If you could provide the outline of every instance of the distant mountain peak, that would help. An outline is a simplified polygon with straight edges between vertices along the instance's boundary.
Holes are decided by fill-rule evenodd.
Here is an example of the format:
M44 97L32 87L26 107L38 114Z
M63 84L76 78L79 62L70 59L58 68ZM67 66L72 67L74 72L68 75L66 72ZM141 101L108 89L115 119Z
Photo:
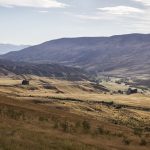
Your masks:
M2 43L1 45L0 43L0 54L5 54L11 51L16 51L21 50L25 48L29 47L29 45L18 45L10 44L6 44Z

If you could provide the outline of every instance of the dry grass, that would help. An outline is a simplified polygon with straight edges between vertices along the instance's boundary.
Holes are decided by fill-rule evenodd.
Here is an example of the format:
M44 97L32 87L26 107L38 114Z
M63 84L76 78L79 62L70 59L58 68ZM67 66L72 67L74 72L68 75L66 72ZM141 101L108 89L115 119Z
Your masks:
M93 86L87 81L78 82L74 82L62 80L52 79L33 76L32 75L32 79L30 85L31 86L21 86L21 80L16 80L9 78L0 78L0 92L8 94L10 97L10 95L22 97L33 97L44 98L48 97L67 98L71 98L85 100L85 101L90 100L103 101L101 100L108 101L115 101L113 102L124 104L136 106L141 106L146 107L150 106L150 95L146 94L138 94L130 95L113 94L113 95L109 93L105 94L105 92L98 91L98 89L93 88ZM109 89L115 88L113 90L120 89L118 88L123 89L128 88L123 85L112 84L108 83L104 83L105 86ZM49 88L44 88L45 84Z
M150 147L150 113L149 109L150 99L149 95L136 94L131 96L118 94L112 95L109 93L105 94L92 87L91 83L86 81L78 82L74 82L52 79L36 77L32 77L30 86L20 86L21 80L8 78L1 78L0 81L0 136L0 150L24 150L28 149L35 150L77 150L108 150L112 149L119 150L148 150ZM125 107L116 107L120 103ZM106 103L98 103L103 101Z
M77 113L73 113L70 109L66 109L65 107L56 105L56 103L47 105L39 104L35 104L30 101L24 101L16 100L8 98L1 96L0 107L1 112L0 117L1 124L0 125L0 149L9 149L13 150L20 149L56 149L65 150L67 149L72 150L76 150L80 149L84 150L108 149L134 149L138 150L143 149L149 149L149 143L143 146L140 145L139 136L134 134L133 130L129 127L124 124L120 124L118 119L118 125L109 120L113 117L102 119L103 116L99 116L99 119L94 118L93 115L83 110ZM144 137L147 142L150 138L147 131L143 131L140 134L141 137ZM107 110L104 107L102 111ZM112 111L110 107L110 113ZM104 112L101 114L105 114Z

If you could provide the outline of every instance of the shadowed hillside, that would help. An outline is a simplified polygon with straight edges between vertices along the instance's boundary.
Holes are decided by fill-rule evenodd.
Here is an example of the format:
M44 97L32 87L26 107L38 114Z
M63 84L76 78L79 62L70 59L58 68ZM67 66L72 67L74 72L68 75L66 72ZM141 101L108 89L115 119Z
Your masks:
M21 62L17 63L17 62L8 61L0 60L0 75L7 75L11 74L20 75L29 75L27 74L33 75L49 77L53 77L66 79L69 80L80 80L87 79L88 77L86 72L78 68L66 67L61 65L53 64L41 64L25 63Z
M31 61L43 63L58 63L73 66L79 66L93 71L103 72L103 71L117 74L132 74L130 75L137 74L150 74L150 67L149 69L150 62L150 35L138 34L131 34L127 35L121 35L109 37L94 37L72 38L66 38L55 40L49 41L42 44L30 47L25 49L18 52L12 52L2 56L0 58L13 60L18 61L22 61L31 62Z

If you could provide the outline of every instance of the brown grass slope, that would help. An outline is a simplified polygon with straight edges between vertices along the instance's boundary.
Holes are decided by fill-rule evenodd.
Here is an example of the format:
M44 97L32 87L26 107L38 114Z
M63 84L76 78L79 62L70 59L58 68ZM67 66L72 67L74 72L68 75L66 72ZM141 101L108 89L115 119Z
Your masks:
M28 98L28 101L21 98L17 99L18 100L6 97L1 94L0 97L0 150L27 150L25 149L34 150L39 150L43 149L47 150L51 149L52 150L107 150L113 149L118 150L148 150L150 147L150 137L149 128L150 122L148 112L143 111L139 110L125 109L114 109L113 107L105 105L92 104L92 105L87 102L83 104L79 102L69 101L59 99L51 100L45 102L41 99L37 100L37 99Z
M104 90L104 86L108 90L120 88L124 89L127 86L114 83L113 84L109 83L97 86L88 81L69 81L50 78L26 75L26 78L30 78L30 85L25 86L21 85L22 77L15 75L11 77L1 77L0 80L0 150L50 150L125 150L149 150L150 146L150 99L148 93L141 94L141 93L130 95L112 94Z

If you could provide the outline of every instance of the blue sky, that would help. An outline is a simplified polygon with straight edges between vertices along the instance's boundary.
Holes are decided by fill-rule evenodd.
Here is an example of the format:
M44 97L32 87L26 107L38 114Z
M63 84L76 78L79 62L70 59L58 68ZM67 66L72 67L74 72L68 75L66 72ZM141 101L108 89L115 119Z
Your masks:
M36 44L53 39L64 37L92 36L107 36L116 34L137 33L149 33L150 27L150 0L0 0L0 43L26 44Z

